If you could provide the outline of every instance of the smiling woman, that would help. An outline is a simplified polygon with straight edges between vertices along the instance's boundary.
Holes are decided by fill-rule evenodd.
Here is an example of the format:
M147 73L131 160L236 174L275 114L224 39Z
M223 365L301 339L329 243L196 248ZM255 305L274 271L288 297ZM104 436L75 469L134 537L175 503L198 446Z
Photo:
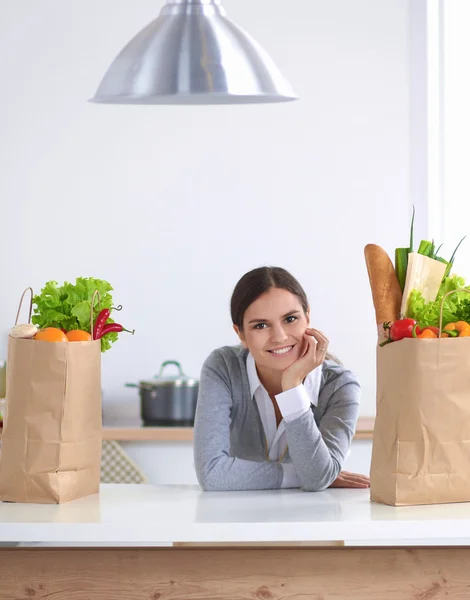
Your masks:
M368 477L340 471L350 446L358 417L360 388L357 378L328 353L328 338L320 331L310 326L310 310L304 290L291 274L279 267L262 267L245 274L236 285L231 300L231 313L233 326L240 339L241 346L215 349L207 359L202 369L194 430L194 447L196 471L202 488L208 490L237 490L300 487L307 491L318 491L330 487L368 487Z

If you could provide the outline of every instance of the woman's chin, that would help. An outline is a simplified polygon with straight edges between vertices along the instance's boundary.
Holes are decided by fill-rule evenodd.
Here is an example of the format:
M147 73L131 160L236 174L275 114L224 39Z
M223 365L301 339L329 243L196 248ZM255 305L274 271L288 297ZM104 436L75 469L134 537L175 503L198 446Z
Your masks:
M285 356L276 356L269 352L270 356L269 363L272 368L283 371L288 368L295 363L298 358L298 353L294 347L294 351L289 353Z

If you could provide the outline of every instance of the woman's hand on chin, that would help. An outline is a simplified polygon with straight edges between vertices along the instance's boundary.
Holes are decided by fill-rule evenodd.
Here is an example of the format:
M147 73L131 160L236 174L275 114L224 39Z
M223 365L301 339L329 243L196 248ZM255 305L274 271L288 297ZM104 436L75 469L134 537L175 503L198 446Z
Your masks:
M308 374L323 363L328 347L329 342L326 336L321 332L313 328L307 328L304 334L304 350L301 356L289 367L282 373L282 390L286 391L300 385Z

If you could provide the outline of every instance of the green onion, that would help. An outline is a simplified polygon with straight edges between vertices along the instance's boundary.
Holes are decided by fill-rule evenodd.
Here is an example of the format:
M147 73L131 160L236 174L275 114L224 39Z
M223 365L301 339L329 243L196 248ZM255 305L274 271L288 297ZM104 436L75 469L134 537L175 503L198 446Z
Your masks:
M396 275L402 291L403 293L405 285L407 269L408 265L408 260L409 248L397 248L395 251L395 269Z
M418 250L418 254L419 254L432 258L433 250L434 243L426 240L422 240L419 246Z
M448 263L447 269L446 269L443 280L448 276L452 268L457 250L462 242L466 237L465 235L460 241L454 251Z
M438 256L439 251L443 245L442 243L437 249L434 254L434 256L433 258L437 259L435 260L439 260L443 261L445 259L440 259ZM446 260L445 262L447 262Z
M410 242L408 248L397 248L395 251L395 269L396 275L402 291L403 293L405 285L407 269L408 265L408 254L413 251L413 232L414 228L415 208L413 204L413 209L410 232Z

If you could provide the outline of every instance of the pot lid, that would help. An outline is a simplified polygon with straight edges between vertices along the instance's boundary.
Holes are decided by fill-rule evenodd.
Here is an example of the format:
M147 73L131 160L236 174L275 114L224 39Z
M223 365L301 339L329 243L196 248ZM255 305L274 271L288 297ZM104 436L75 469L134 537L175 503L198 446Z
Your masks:
M198 383L196 379L185 375L179 362L173 360L169 360L162 363L158 374L154 378L153 380L139 382L142 386L151 388L154 387L166 386L181 387L194 387ZM169 365L175 365L178 369L179 373L172 375L163 375L164 368Z

